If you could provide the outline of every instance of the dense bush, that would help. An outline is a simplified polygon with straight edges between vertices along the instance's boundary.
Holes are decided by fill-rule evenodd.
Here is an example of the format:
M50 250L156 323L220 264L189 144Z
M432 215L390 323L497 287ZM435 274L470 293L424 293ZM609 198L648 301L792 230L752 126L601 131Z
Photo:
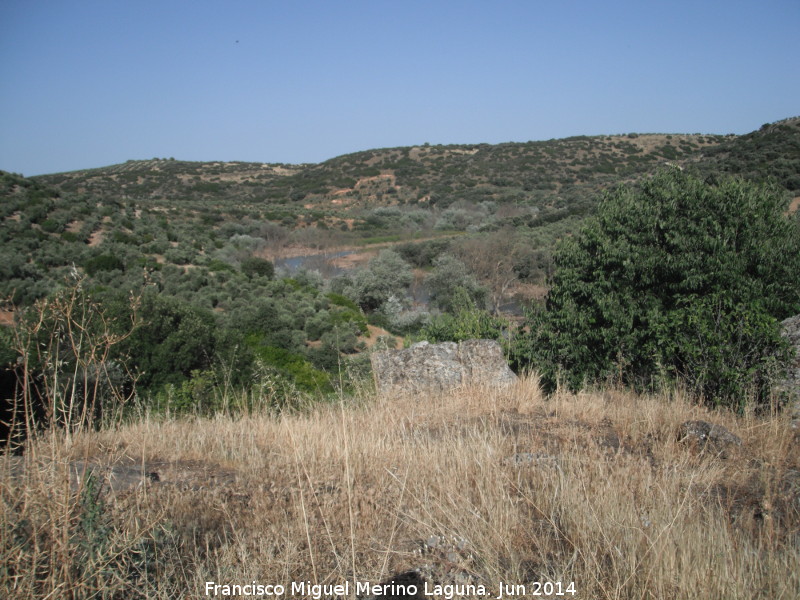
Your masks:
M393 296L398 297L404 297L413 279L411 268L397 253L391 250L382 250L379 255L369 261L368 268L357 271L352 280L352 286L347 291L349 296L356 300L362 309L366 311L376 311Z
M473 300L465 289L459 288L455 294L452 313L443 313L432 318L420 331L419 338L432 342L454 341L459 342L471 339L492 339L500 341L505 339L504 334L509 324L505 321L476 306Z
M216 347L216 324L212 312L195 307L175 298L149 293L143 297L140 309L141 321L128 338L120 344L122 352L128 357L128 365L138 370L140 386L155 388L166 383L179 384L194 371L208 369L212 363Z
M257 257L247 257L241 261L240 266L241 272L250 278L257 277L265 277L271 279L274 275L274 268L273 263L268 260Z
M102 271L124 270L124 263L119 257L109 254L101 254L96 256L91 257L84 262L84 269L88 275L93 276Z
M595 218L589 220L577 236L565 240L555 256L556 270L545 308L529 321L531 331L519 349L520 360L541 370L546 383L552 387L560 377L574 389L588 382L615 377L628 384L648 386L665 381L680 381L707 401L740 406L751 393L762 403L767 400L770 377L785 357L777 321L800 311L800 220L785 217L786 201L781 191L730 178L713 185L674 169L645 181L639 189L621 187L605 197Z
M450 239L435 239L422 242L410 242L398 245L396 249L402 258L413 266L422 268L432 266L433 260L448 249L450 245Z
M303 355L290 352L282 348L270 346L261 346L253 348L257 358L293 383L301 390L311 392L321 392L325 393L333 391L329 376L324 372L314 367Z

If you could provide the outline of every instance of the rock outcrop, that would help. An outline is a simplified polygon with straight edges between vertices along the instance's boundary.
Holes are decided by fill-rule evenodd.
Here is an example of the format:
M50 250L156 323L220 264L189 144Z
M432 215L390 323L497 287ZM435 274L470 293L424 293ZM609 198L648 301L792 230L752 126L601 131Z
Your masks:
M468 340L460 343L448 342L433 344L421 342L403 350L389 350L376 352L370 357L378 392L382 394L396 394L414 392L438 392L469 384L504 385L515 382L517 378L508 366L499 344L492 340Z
M790 365L788 370L786 379L778 385L779 392L785 393L788 398L789 404L787 408L791 411L792 415L795 419L800 419L800 314L781 321L781 335L786 338L794 349L794 360Z
M701 420L686 421L679 427L678 440L683 443L700 451L706 451L726 457L731 450L742 445L741 439L721 425L709 423Z

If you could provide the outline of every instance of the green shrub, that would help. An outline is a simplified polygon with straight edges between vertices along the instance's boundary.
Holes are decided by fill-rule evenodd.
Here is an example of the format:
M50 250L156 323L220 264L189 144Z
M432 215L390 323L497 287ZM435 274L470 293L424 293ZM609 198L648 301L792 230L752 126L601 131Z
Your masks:
M127 232L120 230L114 230L112 233L111 238L113 241L121 244L138 245L140 244L139 239L135 236Z
M786 199L777 189L728 178L713 186L673 168L645 181L639 189L621 187L605 197L595 218L588 220L579 234L564 241L555 256L556 270L545 308L529 319L530 333L518 348L519 364L538 367L547 386L554 387L559 379L574 389L590 382L614 378L641 388L667 382L681 381L696 395L714 403L739 406L750 396L763 403L768 400L770 378L786 358L785 345L779 336L778 321L800 311L800 222L785 217Z
M177 385L173 383L166 383L156 395L152 408L161 411L168 411L172 414L183 414L187 413L204 414L211 414L223 408L222 398L219 392L214 372L209 370L192 370L189 377Z
M504 332L508 325L505 320L491 315L488 311L478 308L475 304L468 291L462 288L458 288L455 293L453 314L443 313L432 318L429 323L420 330L419 338L432 342L452 341L459 342L471 339L492 339L500 341L504 341Z
M331 307L329 314L329 318L332 325L341 325L352 324L352 328L357 332L363 335L368 334L367 319L363 313L359 310L354 310L349 308Z
M366 269L361 269L356 272L353 278L352 294L362 309L367 312L377 310L393 296L400 297L404 296L413 279L411 267L395 252L386 248L370 260Z
M216 272L223 272L222 271L235 272L235 268L229 264L222 261L218 259L213 259L209 261L207 266L210 272Z
M63 224L57 220L49 218L43 221L42 221L40 225L42 230L48 233L60 233L63 229Z
M87 274L93 276L102 271L124 270L124 263L119 257L109 254L101 254L87 259L84 263L84 268Z
M64 241L69 242L75 242L82 241L80 237L76 233L68 231L61 232L61 237Z
M302 355L291 352L282 348L270 346L261 346L254 349L255 356L268 366L272 367L295 384L299 389L309 392L319 392L328 393L334 391L327 373L317 369Z
M304 329L309 340L319 340L323 334L332 329L333 325L331 321L329 312L325 310L321 310L306 320Z
M122 352L129 357L129 363L139 374L139 386L157 388L166 383L182 384L195 370L202 371L209 368L215 355L216 337L216 323L212 312L191 305L176 298L147 293L143 296L139 311L141 321L128 338L120 344ZM120 315L120 319L124 320L124 315Z
M330 303L334 305L344 307L356 311L360 310L357 304L352 300L341 294L335 293L327 293L326 296Z
M487 291L477 280L462 261L450 254L442 254L433 261L434 268L426 278L425 283L430 292L431 303L446 312L454 312L464 306L465 301L468 305L481 307L485 305Z
M240 271L249 278L257 277L265 277L271 279L274 275L274 268L273 263L268 260L256 257L247 257L240 262Z

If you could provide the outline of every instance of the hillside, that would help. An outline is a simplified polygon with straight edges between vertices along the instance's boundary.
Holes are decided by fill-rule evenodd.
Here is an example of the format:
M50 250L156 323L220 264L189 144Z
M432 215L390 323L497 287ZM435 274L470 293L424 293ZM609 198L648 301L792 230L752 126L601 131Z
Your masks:
M0 457L0 590L16 597L194 597L266 594L230 591L231 586L288 586L275 597L367 597L366 593L332 591L330 586L415 570L435 588L431 598L499 597L506 598L791 598L800 591L800 438L778 387L734 388L736 397L697 393L690 376L721 373L735 384L783 356L771 352L777 321L764 300L776 297L796 311L798 216L786 218L783 199L798 195L800 119L788 119L743 136L626 135L495 145L399 148L355 153L315 165L196 163L158 159L33 178L0 172L0 347L0 440L10 442ZM400 339L438 341L498 339L522 376L508 387L463 385L447 393L376 395L369 352L403 344ZM595 358L608 347L616 363L573 394L561 374L551 390L537 347L559 357ZM606 188L647 179L637 190L619 189L601 206L594 226L574 234ZM532 311L520 327L506 308L523 305L551 285L546 310ZM727 173L776 181L786 193L734 181L714 182ZM659 371L626 381L626 363L640 367L649 359ZM572 252L554 268L553 246L569 235ZM677 361L658 360L660 348L687 350ZM575 311L577 300L596 300L597 312ZM703 178L672 169L650 178L666 162ZM641 233L658 237L653 253ZM556 334L574 345L559 350Z
M800 196L800 117L793 117L770 124L765 124L758 130L747 134L726 139L725 143L703 149L694 160L699 168L707 173L719 172L737 175L750 179L774 178L779 184L792 192L795 197Z
M276 205L288 208L352 213L356 209L407 204L443 208L457 201L510 203L542 207L561 207L595 194L606 184L636 177L668 161L678 162L690 160L702 151L722 145L726 138L710 135L631 135L621 136L578 137L540 142L441 146L423 146L370 150L342 156L316 165L283 165L252 163L195 163L166 159L154 159L35 178L64 191L146 201L187 202L223 210L252 206Z
M156 390L210 369L213 356L231 352L243 361L238 341L249 339L249 360L267 360L307 390L333 386L321 372L338 368L340 353L355 354L375 341L363 339L373 325L396 336L415 335L441 311L452 310L442 286L469 288L476 306L519 316L531 301L542 297L553 271L552 253L557 241L576 230L606 188L648 176L669 162L711 177L729 172L757 178L774 178L796 196L800 161L800 118L772 124L744 136L634 134L493 145L426 146L364 151L313 165L190 162L157 159L32 178L0 174L0 298L27 307L80 277L116 311L117 296L148 296L149 310L175 322L197 318L203 326L189 333L176 326L149 331L136 350L150 374L140 381ZM178 363L156 355L173 332L200 345ZM349 265L363 265L389 244L402 256L368 272L341 271ZM272 271L281 258L305 254L310 272ZM395 288L376 299L368 295L399 273ZM327 259L344 251L352 254L342 269ZM432 305L429 298L438 285L439 301ZM10 321L10 313L0 311L0 320Z
M433 237L456 233L495 232L513 227L517 248L514 269L522 280L540 284L546 276L552 245L589 213L605 188L644 177L667 164L676 164L709 176L730 173L757 179L774 179L794 196L800 196L800 118L796 117L766 125L746 135L631 134L618 136L584 136L541 142L411 147L370 150L341 156L319 164L288 165L239 162L189 162L171 159L132 160L118 165L29 178L8 174L3 177L0 236L7 244L8 259L0 276L6 296L16 288L16 298L40 297L56 267L85 263L87 246L118 255L129 268L132 260L145 265L206 265L216 257L236 267L242 246L225 250L233 235L252 237L260 256L275 259L287 244L316 248Z
M750 178L771 178L800 196L800 117L769 124L744 136L688 134L635 134L608 136L581 136L555 140L521 143L420 146L369 150L341 156L319 164L288 165L239 162L189 162L171 159L132 160L120 165L36 177L37 181L67 193L88 194L99 198L136 202L143 207L158 206L209 214L215 219L250 217L278 221L291 228L313 223L342 229L365 223L369 211L382 206L440 211L452 206L468 206L489 202L502 206L524 207L527 212L549 221L587 213L603 188L636 179L667 163L688 166L703 173L734 173Z

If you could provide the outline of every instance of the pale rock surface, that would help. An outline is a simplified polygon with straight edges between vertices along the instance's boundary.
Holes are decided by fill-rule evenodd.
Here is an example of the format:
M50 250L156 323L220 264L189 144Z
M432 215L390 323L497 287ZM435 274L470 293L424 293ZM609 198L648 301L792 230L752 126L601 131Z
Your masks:
M786 392L789 398L789 402L788 409L795 420L800 420L800 315L796 315L781 322L781 333L790 343L794 349L795 354L793 362L790 364L786 379L778 385L778 389L783 392Z
M386 350L373 353L371 357L372 366L378 392L382 394L395 394L419 392L439 392L470 384L489 385L506 385L515 382L517 377L509 368L499 344L493 340L468 340L457 344L453 342L436 343L420 342L402 350Z

